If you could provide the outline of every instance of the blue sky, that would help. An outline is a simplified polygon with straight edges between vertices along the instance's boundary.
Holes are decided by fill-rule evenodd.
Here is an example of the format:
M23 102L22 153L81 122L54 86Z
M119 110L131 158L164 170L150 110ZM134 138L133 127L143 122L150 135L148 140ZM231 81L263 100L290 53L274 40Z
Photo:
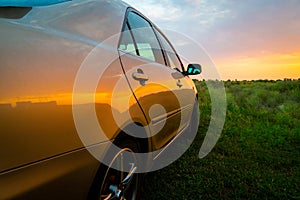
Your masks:
M222 75L229 78L233 78L239 75L230 76L227 69L230 68L241 73L251 70L251 64L262 65L263 70L258 70L257 76L252 73L251 77L246 75L236 77L239 79L279 78L290 77L295 78L300 77L300 63L299 59L300 47L300 0L186 0L123 0L143 13L162 29L169 29L183 33L193 38L203 46L218 66ZM248 63L241 63L244 67L239 69L238 66L231 67L242 62L248 62L249 66L245 67ZM276 75L270 77L269 73L275 68ZM282 63L282 67L275 66L276 62ZM277 60L281 57L286 60ZM284 63L290 64L285 67ZM289 55L291 59L286 59ZM269 71L264 69L269 67Z

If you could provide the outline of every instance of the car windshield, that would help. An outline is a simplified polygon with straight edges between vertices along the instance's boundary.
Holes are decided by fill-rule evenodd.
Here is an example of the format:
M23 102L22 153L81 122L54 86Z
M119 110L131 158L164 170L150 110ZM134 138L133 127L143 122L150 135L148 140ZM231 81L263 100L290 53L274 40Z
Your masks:
M44 6L53 4L57 4L63 2L70 1L72 0L0 0L0 6L7 6L24 7L42 6Z

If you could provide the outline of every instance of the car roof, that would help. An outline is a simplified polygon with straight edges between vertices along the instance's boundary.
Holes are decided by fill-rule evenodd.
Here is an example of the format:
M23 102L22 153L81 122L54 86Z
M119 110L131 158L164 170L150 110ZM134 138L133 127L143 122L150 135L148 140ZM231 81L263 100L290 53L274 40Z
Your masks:
M40 6L56 4L63 2L70 1L72 0L1 0L0 2L0 6L11 6L20 7L18 6L27 7Z
M19 19L5 19L14 24L27 27L41 31L49 32L51 34L60 34L74 35L99 42L103 41L113 35L118 34L121 32L125 14L129 5L119 0L72 0L50 5L34 6L26 15Z

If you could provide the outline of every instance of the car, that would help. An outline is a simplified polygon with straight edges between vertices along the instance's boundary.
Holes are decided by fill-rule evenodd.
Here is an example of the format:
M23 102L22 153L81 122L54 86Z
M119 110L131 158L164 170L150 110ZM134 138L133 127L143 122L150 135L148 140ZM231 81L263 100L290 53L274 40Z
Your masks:
M189 64L186 70L174 48L165 35L145 16L122 1L98 0L81 1L77 0L66 1L60 0L37 1L33 0L7 1L0 1L0 107L0 199L139 199L142 173L163 168L163 155L170 157L168 153L174 152L171 147L182 136L193 128L197 130L198 112L198 95L195 85L189 76L201 73L201 66L197 64Z

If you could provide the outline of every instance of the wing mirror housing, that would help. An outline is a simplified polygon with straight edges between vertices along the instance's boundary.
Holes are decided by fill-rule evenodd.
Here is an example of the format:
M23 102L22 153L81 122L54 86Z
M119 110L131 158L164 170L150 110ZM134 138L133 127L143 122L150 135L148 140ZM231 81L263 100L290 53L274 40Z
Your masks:
M189 64L186 73L185 71L185 75L196 75L201 74L202 70L202 68L200 64Z

